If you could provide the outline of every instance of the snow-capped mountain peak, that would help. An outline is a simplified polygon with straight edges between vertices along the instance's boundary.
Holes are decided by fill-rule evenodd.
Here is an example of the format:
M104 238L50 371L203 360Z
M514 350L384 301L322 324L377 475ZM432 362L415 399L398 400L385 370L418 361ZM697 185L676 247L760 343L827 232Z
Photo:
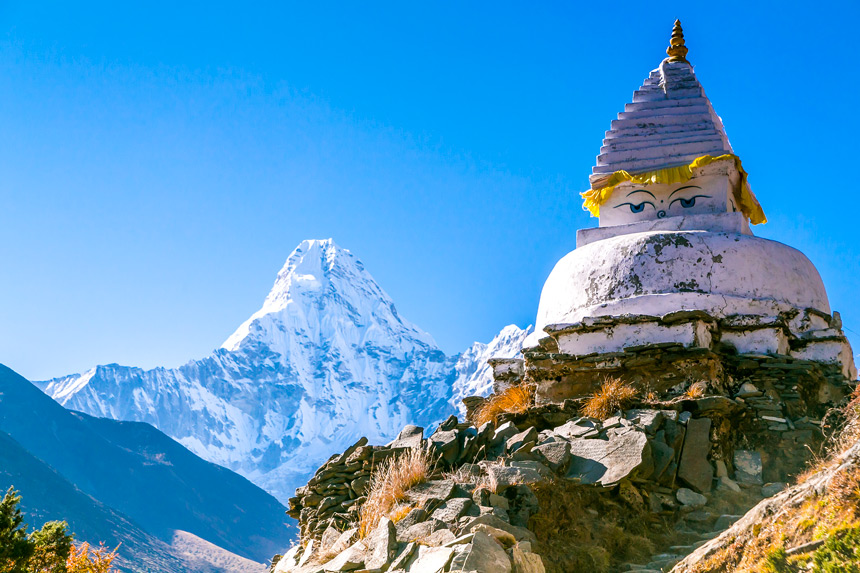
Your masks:
M238 328L221 346L225 350L236 351L245 346L266 345L288 359L292 349L286 339L299 329L309 333L314 342L318 342L323 330L327 327L335 329L345 325L356 329L356 344L389 342L392 334L405 335L407 341L416 343L420 347L436 347L432 336L399 316L391 298L376 282L364 266L349 250L341 248L332 239L303 241L288 257L262 307ZM408 344L404 351L415 350L417 345Z
M149 422L203 458L240 472L284 502L332 452L342 451L363 435L376 444L389 441L406 424L431 426L454 412L461 396L487 393L491 386L486 358L515 356L527 332L510 325L489 346L477 343L460 356L448 357L435 345L432 337L399 315L393 302L356 257L330 240L304 240L288 257L263 305L209 356L174 369L146 370L114 364L99 366L87 372L37 383L43 390L66 407L101 417Z

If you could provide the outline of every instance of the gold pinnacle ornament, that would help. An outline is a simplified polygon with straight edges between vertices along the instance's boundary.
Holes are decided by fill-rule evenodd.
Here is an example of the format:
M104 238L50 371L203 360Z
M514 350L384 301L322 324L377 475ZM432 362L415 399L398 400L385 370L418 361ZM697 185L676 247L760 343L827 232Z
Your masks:
M674 22L673 29L670 40L670 44L666 51L666 52L669 57L669 62L684 62L689 63L686 59L686 55L688 50L685 44L682 27L679 19Z

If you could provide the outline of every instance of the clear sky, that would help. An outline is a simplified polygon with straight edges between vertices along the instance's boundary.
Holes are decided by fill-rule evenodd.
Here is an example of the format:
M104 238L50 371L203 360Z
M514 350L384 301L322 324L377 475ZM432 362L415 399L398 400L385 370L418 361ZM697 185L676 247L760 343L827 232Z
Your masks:
M855 346L860 346L860 244L856 227L860 72L857 43L858 3L528 2L183 3L159 2L1 2L0 20L0 360L33 380L57 376L112 362L146 367L175 366L208 353L260 306L287 254L304 238L332 238L356 254L393 298L402 314L432 334L446 353L457 353L475 340L487 341L505 324L533 322L540 290L555 261L575 247L575 229L596 224L581 208L580 198L605 129L664 54L674 18L681 17L695 70L722 120L771 222L755 233L797 246L817 265Z

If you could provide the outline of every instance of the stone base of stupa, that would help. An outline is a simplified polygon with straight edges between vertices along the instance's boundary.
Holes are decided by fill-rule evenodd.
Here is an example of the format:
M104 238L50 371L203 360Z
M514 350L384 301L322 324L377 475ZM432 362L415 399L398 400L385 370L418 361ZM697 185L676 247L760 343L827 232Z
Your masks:
M823 419L830 408L844 400L855 389L857 374L850 346L841 329L839 318L812 310L779 316L736 315L718 319L700 311L683 311L664 316L623 316L590 318L576 324L550 326L537 347L523 349L523 359L493 359L496 393L509 386L524 383L535 387L535 404L574 407L574 403L593 394L608 379L620 379L638 388L643 399L665 404L669 402L695 416L712 418L715 428L725 425L725 439L719 441L728 458L735 447L758 448L766 458L771 451L777 459L767 461L774 480L797 471L809 456L809 448L821 441Z

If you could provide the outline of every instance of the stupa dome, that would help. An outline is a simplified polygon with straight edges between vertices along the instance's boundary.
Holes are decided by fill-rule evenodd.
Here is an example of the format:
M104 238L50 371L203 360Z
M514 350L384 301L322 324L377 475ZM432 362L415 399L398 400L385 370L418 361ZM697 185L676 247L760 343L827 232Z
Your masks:
M525 342L530 349L550 333L582 328L579 324L598 317L660 317L681 311L704 311L713 321L737 316L785 319L811 313L827 317L831 312L824 285L814 265L798 250L777 242L753 236L749 225L766 222L763 210L750 189L744 169L730 145L723 126L687 60L681 24L676 22L667 58L648 77L607 133L590 180L592 189L583 194L586 208L599 218L599 227L578 231L576 249L561 259L552 271L542 290L534 334ZM620 350L633 342L607 330L604 351ZM659 336L636 331L636 342L658 341ZM595 348L590 342L581 346L571 342L568 352Z
M543 333L546 326L575 323L589 317L632 315L663 316L680 310L702 310L716 318L742 314L773 316L797 310L813 309L825 314L831 313L823 282L813 264L799 251L781 243L740 233L666 229L623 234L589 243L574 250L559 261L543 287L536 323L536 332Z

